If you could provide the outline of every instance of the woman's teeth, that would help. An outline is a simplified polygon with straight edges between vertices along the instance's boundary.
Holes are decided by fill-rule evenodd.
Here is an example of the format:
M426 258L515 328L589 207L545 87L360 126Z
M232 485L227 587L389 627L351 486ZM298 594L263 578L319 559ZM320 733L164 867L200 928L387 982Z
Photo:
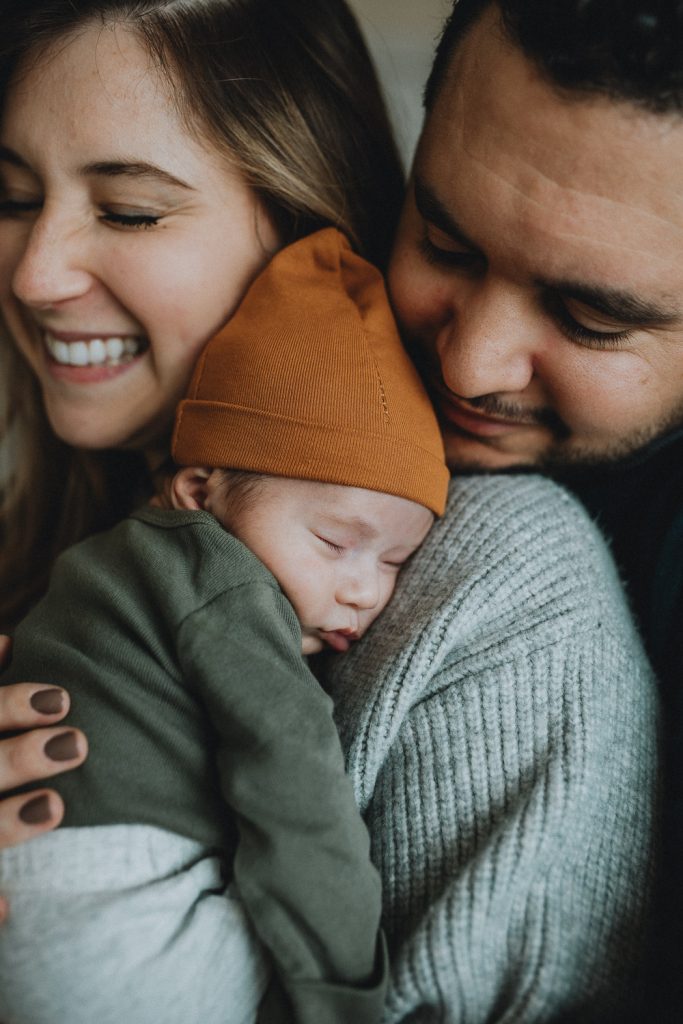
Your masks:
M65 342L56 338L48 332L45 332L45 344L53 360L62 365L85 367L92 366L117 366L131 361L147 347L144 339L136 336L122 337L110 337L106 339L95 338L88 341Z

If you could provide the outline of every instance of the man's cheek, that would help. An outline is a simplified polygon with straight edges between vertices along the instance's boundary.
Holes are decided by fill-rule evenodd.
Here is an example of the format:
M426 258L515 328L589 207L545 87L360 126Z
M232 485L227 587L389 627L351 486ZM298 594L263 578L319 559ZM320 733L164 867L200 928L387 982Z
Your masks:
M392 294L394 308L400 324L408 334L420 333L438 322L439 312L439 302L429 281L423 275L415 274L402 274L396 277Z

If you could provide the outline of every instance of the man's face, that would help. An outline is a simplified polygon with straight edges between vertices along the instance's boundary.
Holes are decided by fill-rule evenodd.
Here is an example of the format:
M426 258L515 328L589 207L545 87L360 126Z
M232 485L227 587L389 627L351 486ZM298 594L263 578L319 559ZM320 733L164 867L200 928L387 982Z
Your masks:
M560 96L502 35L494 6L487 11L460 44L428 120L420 143L389 274L392 298L408 341L415 346L440 417L450 467L489 469L620 458L683 420L683 117L652 113L596 96Z

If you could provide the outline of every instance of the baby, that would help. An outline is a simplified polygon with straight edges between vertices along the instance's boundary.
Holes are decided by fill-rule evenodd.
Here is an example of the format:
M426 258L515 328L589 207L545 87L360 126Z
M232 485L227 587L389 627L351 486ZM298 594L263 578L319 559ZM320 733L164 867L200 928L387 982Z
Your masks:
M347 778L330 702L301 657L326 649L342 652L363 635L390 599L400 567L416 550L445 504L448 477L437 423L415 371L399 341L380 274L354 253L340 233L328 228L281 251L252 286L232 321L207 346L177 415L172 450L178 469L161 496L110 532L90 538L61 556L48 594L15 632L13 664L1 684L30 678L65 687L71 694L70 724L85 729L91 748L86 764L56 781L67 805L63 828L0 855L0 889L10 897L10 920L0 932L0 1019L6 1024L101 1024L128 1019L133 1024L239 1024L253 1021L261 998L260 1020L317 1023L378 1021L388 969L380 928L380 885L369 858L369 842Z

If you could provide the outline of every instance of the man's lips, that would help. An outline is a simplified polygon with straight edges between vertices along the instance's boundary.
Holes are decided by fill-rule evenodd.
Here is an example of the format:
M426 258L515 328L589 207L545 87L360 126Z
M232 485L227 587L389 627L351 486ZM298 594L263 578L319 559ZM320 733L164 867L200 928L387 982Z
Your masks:
M503 436L524 429L539 429L540 425L535 419L521 417L517 418L508 418L487 414L471 407L457 399L449 396L448 398L437 392L435 399L438 410L442 418L450 424L470 434L486 437L494 437Z

